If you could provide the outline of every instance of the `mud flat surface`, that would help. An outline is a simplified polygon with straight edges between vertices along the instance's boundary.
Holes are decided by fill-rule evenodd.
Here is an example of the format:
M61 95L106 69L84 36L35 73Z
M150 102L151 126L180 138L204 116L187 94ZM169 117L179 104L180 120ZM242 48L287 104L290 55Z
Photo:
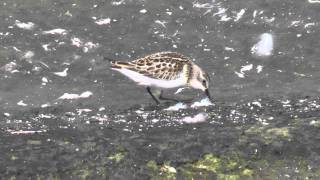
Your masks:
M312 0L256 1L250 0L228 1L152 1L148 0L93 1L9 0L0 1L0 152L0 179L320 179L320 81L320 32L320 3ZM201 92L195 92L189 89L172 90L167 93L181 98L196 97L191 103L166 103L156 106L143 87L139 87L118 73L111 71L103 57L126 60L131 60L156 51L176 51L187 55L208 72L212 78L211 92L215 100L213 104L208 103Z

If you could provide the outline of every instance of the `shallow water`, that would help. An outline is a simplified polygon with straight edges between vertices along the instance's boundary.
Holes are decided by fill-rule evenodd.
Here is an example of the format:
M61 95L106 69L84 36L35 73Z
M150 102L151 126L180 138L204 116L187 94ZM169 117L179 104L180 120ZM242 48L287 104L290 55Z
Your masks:
M3 0L0 6L0 91L1 142L0 173L4 179L29 177L33 178L86 179L148 179L153 178L176 179L224 179L228 178L279 179L318 179L320 175L319 162L319 116L320 101L318 95L320 90L319 77L319 37L320 4L312 1L192 1L133 1L129 0L113 1L71 1ZM166 103L156 106L143 87L139 87L118 73L110 70L109 65L102 57L126 60L131 60L156 51L177 51L190 57L210 74L212 80L210 90L215 100L212 106L193 106L201 101L203 93L187 89L175 95L175 89L167 93L182 98L195 97L193 102L184 104ZM271 52L261 56L253 53L252 48L260 42L263 33L272 35L273 47L265 47Z

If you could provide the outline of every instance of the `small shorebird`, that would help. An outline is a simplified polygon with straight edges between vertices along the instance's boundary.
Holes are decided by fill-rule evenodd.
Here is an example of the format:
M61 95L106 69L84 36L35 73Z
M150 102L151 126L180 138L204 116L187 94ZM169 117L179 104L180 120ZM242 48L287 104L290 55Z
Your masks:
M151 87L155 87L161 89L175 88L180 87L191 87L195 89L199 89L203 91L208 97L211 102L211 98L208 87L209 87L209 75L187 57L181 54L173 52L158 52L129 62L117 61L107 58L111 63L111 68L123 74L140 85L146 86L148 92L157 104L161 102L158 100L173 100L162 96L162 90L158 98L151 92Z

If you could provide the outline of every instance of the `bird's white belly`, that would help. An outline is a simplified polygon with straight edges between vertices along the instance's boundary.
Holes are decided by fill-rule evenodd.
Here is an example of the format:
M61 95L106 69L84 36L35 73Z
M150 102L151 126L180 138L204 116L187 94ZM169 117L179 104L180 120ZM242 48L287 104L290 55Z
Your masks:
M149 86L153 86L161 88L173 88L180 87L185 85L185 81L183 77L184 76L181 76L178 78L174 80L168 80L156 79L148 77L134 71L123 68L119 69L113 69L120 72L131 79L136 82L140 85Z

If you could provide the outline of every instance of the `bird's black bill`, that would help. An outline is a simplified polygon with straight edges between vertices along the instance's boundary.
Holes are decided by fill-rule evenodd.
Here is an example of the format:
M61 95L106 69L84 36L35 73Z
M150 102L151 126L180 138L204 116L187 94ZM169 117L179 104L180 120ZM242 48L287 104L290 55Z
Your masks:
M210 94L209 89L206 89L205 92L206 95L211 102L213 102L212 98Z

